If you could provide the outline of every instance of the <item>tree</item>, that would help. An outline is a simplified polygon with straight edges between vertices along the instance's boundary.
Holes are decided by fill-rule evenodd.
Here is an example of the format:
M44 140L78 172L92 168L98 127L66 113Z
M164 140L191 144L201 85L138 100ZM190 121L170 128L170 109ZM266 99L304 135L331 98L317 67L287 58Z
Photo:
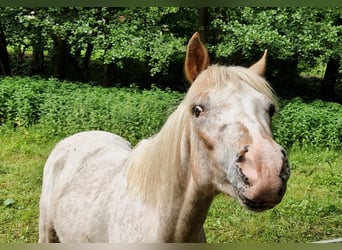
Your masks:
M106 8L103 10L105 18L104 27L103 26L104 33L97 35L95 42L95 50L104 51L103 60L105 65L112 63L118 68L122 68L126 59L137 60L142 62L146 62L149 69L149 74L154 75L167 67L171 58L174 54L185 50L183 37L176 37L170 30L168 24L164 22L167 15L176 13L180 8L168 8L148 7L150 8L122 9L114 9Z
M199 32L201 39L203 43L207 43L209 19L209 14L208 7L201 7L199 10Z
M25 54L27 49L32 46L32 42L33 44L38 33L40 36L42 32L32 32L31 22L34 22L34 17L32 14L32 8L24 8L20 7L18 8L2 7L0 14L0 20L3 36L3 41L6 40L6 46L12 49L14 55L16 60L12 60L12 65L11 71L15 74L20 72L24 59ZM6 34L6 38L4 38L4 34ZM1 58L7 58L6 57Z
M0 10L0 63L2 74L8 76L12 76L12 69L9 55L8 51L8 47L12 45L14 47L21 47L21 42L17 42L16 46L13 45L13 41L16 40L19 35L23 29L22 24L17 21L16 17L22 15L23 8L19 8L1 7Z
M11 68L8 53L7 48L7 44L4 29L3 31L1 20L0 21L0 63L2 74L6 76L11 76Z
M72 53L72 48L75 44L74 38L78 36L78 28L77 24L79 24L83 17L80 12L83 9L79 8L64 7L66 8L49 8L48 11L51 25L51 35L53 42L53 46L50 52L52 56L53 66L53 73L54 77L61 79L65 79L66 70L68 70L70 66L77 71L77 65L75 62L75 55L77 55L77 51L74 47L73 56ZM79 26L84 27L82 25Z
M341 16L341 9L335 8L325 9L307 8L231 8L227 9L219 8L214 8L210 9L211 17L211 26L214 31L215 38L210 40L216 41L208 48L219 58L231 58L235 59L229 63L242 63L244 62L237 62L236 59L245 58L250 61L259 56L266 47L269 52L269 62L270 67L275 66L269 71L274 72L268 77L276 77L280 84L289 88L289 83L293 82L297 74L299 62L304 67L308 68L313 66L322 61L322 58L336 57L336 54L341 53L341 25L336 24L336 18Z
M326 52L325 58L328 58L326 67L324 77L322 81L320 92L320 96L322 100L329 101L338 101L335 91L335 86L339 79L339 71L341 66L342 42L342 9L340 8L338 9L329 9L324 13L324 17L323 21L330 32L325 34L325 47L329 48Z
M330 57L328 62L326 68L323 80L322 81L321 87L320 94L321 99L327 101L337 101L337 99L335 91L335 86L338 79L338 75L340 66L340 60L341 60L340 56L335 57L337 58L331 57Z
M26 51L32 51L31 74L49 73L45 66L50 62L50 69L55 77L76 80L88 80L90 58L94 58L103 63L103 85L111 86L123 80L122 74L131 82L140 82L142 87L148 87L152 83L171 76L172 67L178 67L177 80L181 79L180 74L186 43L195 31L200 31L202 39L206 42L213 62L222 62L226 64L241 64L247 66L259 57L266 48L269 52L268 77L272 79L277 78L277 82L286 89L290 89L290 85L297 76L299 70L312 67L323 62L327 63L326 74L322 83L321 96L326 99L333 95L335 86L339 78L341 51L341 8L224 8L182 8L178 7L118 8L83 8L79 7L57 8L13 8L5 7L0 13L0 59L2 72L18 74ZM132 80L132 70L140 76ZM11 48L12 54L6 56L7 48ZM297 87L294 82L292 87Z

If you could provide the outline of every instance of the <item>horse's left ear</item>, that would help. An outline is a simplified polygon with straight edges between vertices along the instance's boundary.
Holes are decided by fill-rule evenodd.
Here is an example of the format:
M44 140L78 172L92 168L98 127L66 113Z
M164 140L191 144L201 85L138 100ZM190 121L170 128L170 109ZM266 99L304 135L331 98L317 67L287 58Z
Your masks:
M266 68L266 62L267 52L267 48L264 52L263 56L258 60L260 61L258 61L249 68L250 69L258 74L258 75L263 76L264 76Z
M200 73L208 67L209 62L209 58L207 50L201 41L198 31L191 38L189 41L187 48L185 63L184 72L185 70L185 75L188 81L191 83L195 80Z

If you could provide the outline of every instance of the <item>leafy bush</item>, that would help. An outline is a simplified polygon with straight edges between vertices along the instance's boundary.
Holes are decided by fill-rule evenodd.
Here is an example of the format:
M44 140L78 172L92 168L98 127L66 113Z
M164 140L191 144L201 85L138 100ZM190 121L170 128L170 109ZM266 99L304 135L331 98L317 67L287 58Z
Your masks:
M33 78L2 78L0 82L0 123L14 128L18 127L39 126L47 136L66 136L81 131L93 129L111 131L127 139L134 145L141 139L152 135L157 132L184 95L182 93L159 89L155 87L151 90L139 90L135 87L129 88L113 88L109 89L82 84L58 81L54 79L45 80ZM299 97L288 101L282 101L280 112L273 118L273 132L276 139L281 145L287 148L296 145L303 147L318 147L341 148L342 142L342 106L336 103L328 103L320 101L314 101L310 103L304 103Z
M289 147L295 144L301 147L320 147L341 148L342 142L342 105L335 103L330 103L317 100L310 103L305 103L299 98L295 98L283 103L280 112L273 118L273 132L275 137L280 144L286 147Z
M11 123L12 125L21 127L22 126L26 127L32 125L38 121L40 114L39 106L42 101L41 95L44 90L44 85L37 81L33 78L17 78L13 79L9 78L5 78L0 81L0 124L7 122Z
M176 106L183 94L167 90L163 91L155 87L151 91L143 90L139 90L135 87L129 88L115 88L107 89L83 84L79 84L67 82L61 82L54 79L45 80L30 78L5 78L0 81L0 123L14 128L31 126L35 124L42 128L42 133L49 135L66 136L81 131L94 129L110 131L120 135L127 139L134 144L142 138L150 136L155 133L162 125L168 116Z

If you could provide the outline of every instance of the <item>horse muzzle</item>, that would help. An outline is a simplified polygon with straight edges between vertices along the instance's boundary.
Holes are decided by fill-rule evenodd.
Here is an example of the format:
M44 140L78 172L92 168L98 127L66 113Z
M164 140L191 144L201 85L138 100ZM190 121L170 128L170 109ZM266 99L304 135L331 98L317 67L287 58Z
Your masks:
M276 205L281 202L286 190L288 180L290 176L290 169L288 159L285 150L281 148L277 149L269 148L268 153L263 153L260 148L253 148L247 145L242 148L237 155L235 171L236 171L237 181L234 186L234 189L237 197L241 204L250 210L258 212L273 208Z

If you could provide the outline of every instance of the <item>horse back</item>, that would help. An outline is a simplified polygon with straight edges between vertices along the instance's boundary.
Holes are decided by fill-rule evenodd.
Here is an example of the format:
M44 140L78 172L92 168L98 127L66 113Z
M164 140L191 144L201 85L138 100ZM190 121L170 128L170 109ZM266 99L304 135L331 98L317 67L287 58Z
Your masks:
M131 151L131 145L123 138L114 134L102 131L88 131L86 132L81 132L66 138L59 142L52 151L48 158L44 168L43 180L46 179L51 181L53 179L60 178L66 181L70 177L74 176L74 172L78 172L85 167L89 168L94 167L98 169L95 171L100 171L106 167L113 168L117 168L116 163L126 158ZM98 166L100 162L103 162L102 166Z
M96 227L95 223L100 223L100 221L92 221L96 216L95 212L90 207L99 207L103 209L102 213L106 213L105 209L107 200L110 193L103 190L109 190L109 186L112 185L113 180L123 167L125 161L131 151L131 145L125 140L117 135L106 132L98 131L88 131L79 133L66 138L57 144L50 154L44 167L43 182L40 203L40 242L46 242L57 241L57 239L49 239L49 235L53 232L55 238L58 237L58 241L65 241L69 241L68 236L75 242L87 241L81 235L77 235L80 228L85 228L87 237L93 232L100 235L93 235L95 241L105 241L107 237L103 233L98 230L93 230L92 227ZM73 225L70 220L75 216L81 216L80 225ZM105 221L100 224L105 225Z

